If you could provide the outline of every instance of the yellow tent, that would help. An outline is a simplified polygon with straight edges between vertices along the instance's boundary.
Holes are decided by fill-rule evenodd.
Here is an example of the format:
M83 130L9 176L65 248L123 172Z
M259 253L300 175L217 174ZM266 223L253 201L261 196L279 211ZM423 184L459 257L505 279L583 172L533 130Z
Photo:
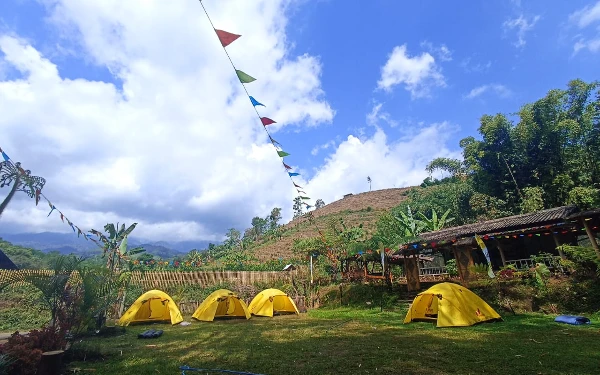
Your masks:
M405 324L414 321L437 321L437 327L470 326L482 322L489 321L502 320L499 314L494 310L483 300L474 293L467 289L459 285L451 283L440 283L417 295L414 300L408 312L404 321Z
M250 315L246 303L242 300L233 292L225 289L221 289L212 293L201 303L192 316L194 319L205 321L212 321L216 318L222 318L226 317L237 318L243 318L250 319Z
M176 304L169 295L159 290L151 290L140 296L122 316L116 324L126 326L131 323L142 322L171 321L171 324L177 324L183 321L182 315Z
M285 293L277 289L266 289L254 297L248 308L251 314L255 315L272 317L274 313L283 313L300 314L293 300Z

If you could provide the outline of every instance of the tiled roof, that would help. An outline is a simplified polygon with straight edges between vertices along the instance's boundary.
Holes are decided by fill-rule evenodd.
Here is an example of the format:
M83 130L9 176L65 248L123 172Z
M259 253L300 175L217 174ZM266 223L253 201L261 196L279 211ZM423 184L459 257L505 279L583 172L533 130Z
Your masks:
M538 226L560 222L574 216L579 210L575 205L569 205L535 212L526 214L518 215L471 224L443 229L438 231L423 233L419 236L422 240L429 241L436 241L460 238L477 234L483 235L489 233L499 232L525 228L529 226Z

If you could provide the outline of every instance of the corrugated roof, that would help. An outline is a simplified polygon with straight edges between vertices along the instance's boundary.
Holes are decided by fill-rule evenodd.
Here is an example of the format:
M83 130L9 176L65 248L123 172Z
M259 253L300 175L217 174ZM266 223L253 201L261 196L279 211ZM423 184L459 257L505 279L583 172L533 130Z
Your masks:
M419 236L422 240L429 241L436 241L454 239L478 234L482 235L490 233L520 229L529 226L550 224L562 221L571 217L580 210L574 205L568 205L535 212L526 214L518 215L471 224L443 229L438 231L423 233Z
M577 219L583 217L587 217L600 216L600 208L595 208L597 209L587 210L589 211L578 212L569 216L568 219Z

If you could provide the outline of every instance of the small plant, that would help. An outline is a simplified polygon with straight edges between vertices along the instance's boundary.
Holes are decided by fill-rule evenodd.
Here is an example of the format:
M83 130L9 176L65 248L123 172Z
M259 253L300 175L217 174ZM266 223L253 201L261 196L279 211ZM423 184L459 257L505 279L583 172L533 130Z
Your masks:
M40 330L31 330L27 336L19 334L19 332L15 332L2 347L2 355L8 356L12 361L7 367L11 370L7 373L13 374L27 375L36 373L43 352L61 349L65 347L65 334L52 327L47 327Z
M458 270L456 262L456 259L451 259L446 262L446 269L447 273L451 276L458 276Z

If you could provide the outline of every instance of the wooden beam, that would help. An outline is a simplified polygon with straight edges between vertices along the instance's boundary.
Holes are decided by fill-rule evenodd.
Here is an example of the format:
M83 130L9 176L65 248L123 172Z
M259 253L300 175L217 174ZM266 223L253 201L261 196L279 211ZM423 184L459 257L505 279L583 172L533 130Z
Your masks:
M599 259L600 259L600 248L594 234L593 233L589 225L588 221L582 218L581 221L582 221L585 228L588 236L592 245Z
M553 237L555 244L560 256L562 260L566 259L564 253L560 247L562 246L562 245L558 236L554 233L553 232Z
M501 246L500 241L496 241L496 246L499 251L501 258L503 266L506 266L506 260L504 252Z

